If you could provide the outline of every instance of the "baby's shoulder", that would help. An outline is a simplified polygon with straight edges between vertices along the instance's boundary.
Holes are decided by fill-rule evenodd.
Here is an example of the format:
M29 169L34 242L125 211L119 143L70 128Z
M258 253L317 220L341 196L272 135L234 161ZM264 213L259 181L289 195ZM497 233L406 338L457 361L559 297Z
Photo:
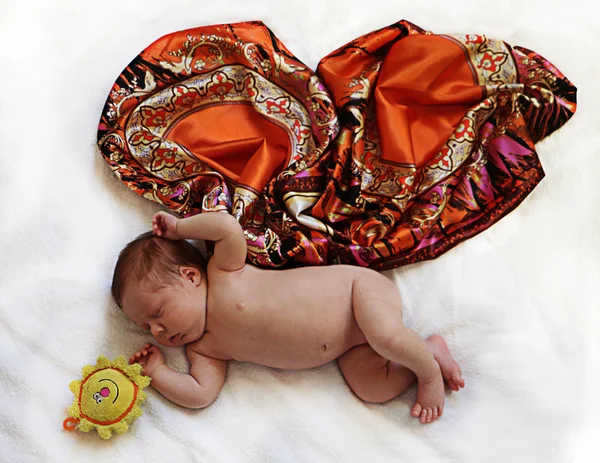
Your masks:
M206 269L207 279L220 279L232 276L237 276L244 275L248 266L247 264L237 270L232 271L230 270L224 270L218 267L215 262L212 256L208 261Z
M217 339L214 333L206 332L201 338L185 345L185 349L187 357L197 354L219 360L231 360L231 357L227 356L220 347Z
M207 271L214 270L215 270L226 273L236 273L242 271L247 267L250 265L246 263L239 269L235 270L225 270L221 268L217 265L217 261L214 256L215 255L213 255L209 257L209 258L206 265L207 265Z

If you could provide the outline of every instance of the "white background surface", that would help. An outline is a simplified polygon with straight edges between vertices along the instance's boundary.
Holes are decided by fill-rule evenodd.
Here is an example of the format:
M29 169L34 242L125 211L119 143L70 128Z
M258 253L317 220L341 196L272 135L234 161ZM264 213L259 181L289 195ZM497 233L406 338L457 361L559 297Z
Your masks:
M400 1L153 1L0 1L0 399L0 462L144 461L253 462L507 462L597 462L598 454L600 294L599 132L600 16L592 1L507 0L498 2ZM95 149L97 123L108 92L119 73L145 46L164 34L194 26L262 19L298 58L314 69L320 58L358 36L404 18L436 33L481 33L535 50L556 65L579 88L577 114L564 128L537 146L547 177L517 210L486 232L433 261L391 272L402 292L408 324L424 335L442 332L463 368L467 385L461 393L448 396L443 420L423 427L408 415L415 391L384 405L365 405L351 394L334 364L303 372L279 371L247 364L230 364L226 385L217 402L204 411L188 411L171 404L150 389L144 415L126 434L104 442L95 434L65 433L60 425L73 398L67 384L80 376L81 366L95 363L96 355L128 355L150 338L125 319L110 298L110 282L116 257L123 245L148 227L151 216L159 207L131 193L116 179ZM175 350L166 354L171 365L185 366L181 352Z

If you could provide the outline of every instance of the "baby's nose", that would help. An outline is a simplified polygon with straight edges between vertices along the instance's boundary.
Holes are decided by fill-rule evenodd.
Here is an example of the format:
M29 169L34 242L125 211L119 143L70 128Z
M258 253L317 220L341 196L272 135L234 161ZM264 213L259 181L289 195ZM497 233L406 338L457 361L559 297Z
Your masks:
M160 336L164 331L164 329L161 325L157 324L153 324L151 327L151 334L156 338Z

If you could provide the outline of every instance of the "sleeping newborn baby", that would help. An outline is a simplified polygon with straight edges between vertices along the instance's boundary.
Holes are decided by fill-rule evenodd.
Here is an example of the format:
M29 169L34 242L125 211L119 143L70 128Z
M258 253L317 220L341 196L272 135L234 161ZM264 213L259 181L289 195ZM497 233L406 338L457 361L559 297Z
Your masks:
M265 270L246 264L246 241L241 227L233 217L224 213L203 213L183 220L160 211L153 217L152 232L142 235L127 245L120 254L115 270L112 287L113 296L127 317L151 334L159 344L169 347L185 346L190 365L189 374L177 372L167 366L159 347L148 343L130 358L130 363L138 362L152 379L152 386L169 400L184 407L201 408L210 405L217 397L225 381L228 360L246 361L281 369L303 369L317 367L337 359L340 370L352 391L362 400L375 403L385 402L399 395L417 381L417 397L410 414L428 424L442 415L444 406L444 382L455 391L464 386L461 371L441 336L434 335L425 340L403 325L400 296L395 285L384 276L370 269L341 265L280 270ZM185 239L214 241L214 252L207 264L200 252Z

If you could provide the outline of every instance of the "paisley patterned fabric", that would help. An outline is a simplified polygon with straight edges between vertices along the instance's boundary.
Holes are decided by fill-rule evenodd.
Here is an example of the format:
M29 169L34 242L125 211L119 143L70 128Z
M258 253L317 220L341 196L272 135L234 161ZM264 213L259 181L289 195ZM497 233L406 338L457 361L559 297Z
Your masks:
M184 216L211 211L225 211L234 215L245 230L249 262L265 268L342 263L384 269L433 258L490 226L520 204L544 176L534 144L563 125L576 111L576 88L553 65L534 52L480 35L438 35L427 32L405 20L354 40L321 60L315 73L294 57L263 23L253 22L202 27L165 35L140 53L119 75L104 106L98 131L98 148L115 173L131 190Z

